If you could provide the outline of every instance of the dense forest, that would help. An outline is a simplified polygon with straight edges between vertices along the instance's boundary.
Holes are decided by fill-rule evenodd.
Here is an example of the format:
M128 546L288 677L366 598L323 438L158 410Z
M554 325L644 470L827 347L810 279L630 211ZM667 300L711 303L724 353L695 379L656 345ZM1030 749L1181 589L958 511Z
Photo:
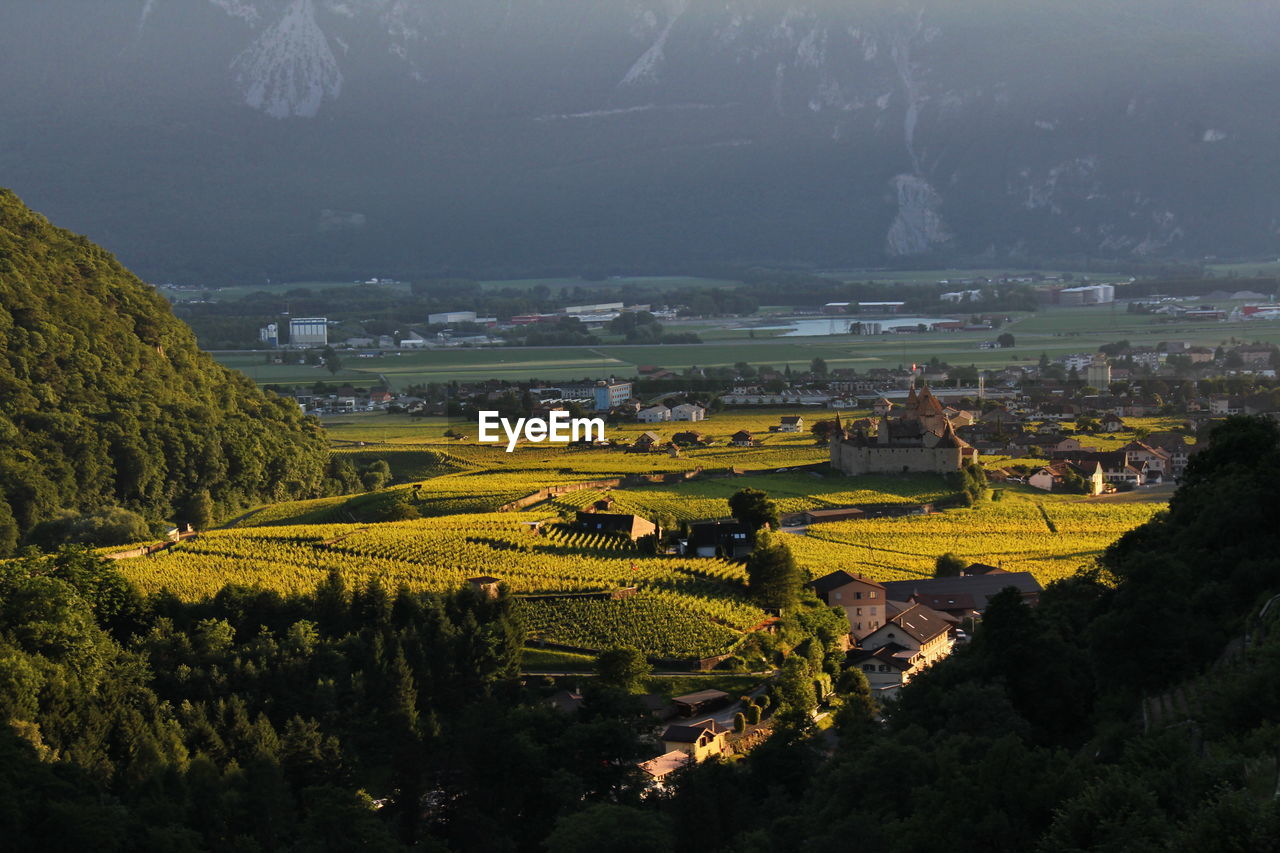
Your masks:
M174 317L165 300L122 267L110 254L27 209L13 193L0 189L0 556L11 552L18 541L44 522L86 530L110 525L109 510L130 512L148 521L206 521L210 516L249 504L317 494L324 486L327 446L318 426L302 417L296 405L259 392L245 376L224 369L199 350L191 330Z
M671 792L645 796L633 762L653 754L652 721L624 686L586 679L584 708L570 716L546 705L550 685L515 678L525 630L518 601L465 590L442 596L384 589L378 582L350 590L336 573L311 594L291 597L231 586L206 602L182 603L163 593L144 600L106 564L75 550L0 562L0 747L0 835L12 850L265 851L269 850L650 851L1045 851L1280 851L1280 812L1275 795L1280 766L1280 622L1269 603L1280 593L1280 529L1270 522L1280 468L1280 429L1265 419L1234 417L1215 430L1208 449L1195 457L1168 511L1113 544L1101 562L1049 587L1034 608L1009 591L994 599L972 642L918 678L879 716L858 670L844 670L809 601L786 615L772 691L773 735L744 758L681 771ZM814 679L835 687L835 728L813 731Z

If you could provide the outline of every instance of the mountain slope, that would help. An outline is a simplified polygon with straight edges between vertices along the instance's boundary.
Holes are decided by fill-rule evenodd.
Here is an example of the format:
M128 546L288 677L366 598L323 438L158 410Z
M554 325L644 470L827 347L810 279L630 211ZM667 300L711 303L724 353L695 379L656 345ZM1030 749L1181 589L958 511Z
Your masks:
M142 0L86 7L74 0L0 8L0 71L15 84L0 91L0 171L41 208L101 237L146 275L218 281L322 275L423 274L459 267L497 272L613 265L635 269L738 263L837 265L1041 256L1144 257L1274 253L1280 226L1280 100L1271 34L1280 29L1277 4L1230 0L1209 7L1187 0L950 3L943 0L631 0L594 4L565 0Z
M15 536L64 510L89 511L120 505L155 520L188 514L207 489L216 507L227 510L252 502L310 495L319 489L328 449L318 427L303 418L295 405L261 394L246 377L224 369L197 348L192 332L172 315L166 302L103 250L28 210L12 192L0 189L0 555L13 548Z

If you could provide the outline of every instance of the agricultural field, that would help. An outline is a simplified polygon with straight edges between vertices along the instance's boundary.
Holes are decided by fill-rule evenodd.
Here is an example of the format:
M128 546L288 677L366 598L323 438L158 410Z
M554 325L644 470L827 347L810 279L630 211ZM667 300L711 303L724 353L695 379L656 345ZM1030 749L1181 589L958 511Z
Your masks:
M787 541L801 566L818 575L835 566L882 581L931 576L937 556L951 551L966 561L999 566L1009 571L1029 571L1043 584L1068 576L1094 560L1108 545L1124 533L1148 520L1164 506L1158 503L1116 503L1093 498L1050 495L1025 487L1004 488L1001 501L987 501L974 508L949 510L935 515L842 522L811 526L805 535L788 536Z
M942 476L937 475L881 476L868 475L856 478L805 472L749 475L666 484L574 492L553 498L551 505L566 512L581 509L608 495L619 512L629 512L648 517L666 517L681 521L729 517L729 496L744 488L765 490L775 502L783 515L808 510L868 503L922 503L935 501L952 493Z
M954 364L993 369L1013 363L1036 362L1042 353L1052 358L1076 352L1093 352L1102 344L1126 339L1136 346L1152 346L1171 339L1214 347L1231 338L1280 342L1280 322L1171 321L1162 316L1127 313L1122 304L1081 307L1045 307L1034 313L1016 313L1003 330L1015 335L1016 345L1009 349L981 350L978 345L999 332L938 332L868 336L839 335L791 338L778 330L739 328L726 324L701 332L706 338L702 344L666 345L603 344L580 347L522 347L466 348L388 354L376 359L345 358L342 370L332 377L326 369L302 365L266 365L264 353L242 352L214 354L221 363L246 373L259 384L312 385L318 380L343 382L366 387L384 381L397 390L430 382L539 379L553 381L603 375L635 376L640 364L657 364L676 371L692 366L725 367L738 362L804 370L815 356L823 358L830 368L866 369L939 359Z
M501 280L489 280L480 282L481 288L487 291L516 290L530 290L537 287L545 287L554 295L572 295L576 289L598 289L604 287L617 287L638 286L652 289L669 290L692 288L731 288L740 286L741 282L735 280L682 276L612 276L596 281L569 277Z
M659 659L684 659L728 652L765 614L748 599L742 563L642 552L631 542L609 535L576 531L564 523L578 510L607 497L615 510L673 523L729 516L728 497L745 486L767 491L783 513L852 504L935 502L953 491L940 475L842 476L823 465L827 452L808 434L767 433L790 409L720 412L704 423L611 426L609 436L628 443L649 429L664 437L691 427L712 437L713 445L672 455L627 453L621 448L572 449L547 445L520 446L514 453L445 435L457 422L381 414L336 417L327 422L335 453L361 462L384 458L392 464L397 484L378 492L262 506L153 557L121 560L118 567L145 592L168 591L188 601L211 595L228 583L273 589L287 595L309 590L333 570L355 587L376 578L386 586L439 591L455 589L479 574L497 576L522 598L532 638L587 649L628 643ZM1119 536L1161 510L1163 502L1047 495L1023 486L1007 486L999 499L931 515L822 524L782 534L802 569L817 577L839 568L882 580L929 576L938 555L951 551L966 560L1032 572L1043 584L1068 575L1091 561ZM518 512L498 512L499 508L551 486L567 487ZM731 448L725 439L738 429L748 429L764 440L758 448ZM423 517L411 520L375 522L392 503ZM1154 431L1175 425L1170 419L1136 419L1130 425ZM1129 433L1087 439L1087 443L1110 447L1133 438ZM631 586L638 591L631 598L610 599L609 592ZM662 477L700 468L707 472L689 480ZM806 420L831 415L806 411Z

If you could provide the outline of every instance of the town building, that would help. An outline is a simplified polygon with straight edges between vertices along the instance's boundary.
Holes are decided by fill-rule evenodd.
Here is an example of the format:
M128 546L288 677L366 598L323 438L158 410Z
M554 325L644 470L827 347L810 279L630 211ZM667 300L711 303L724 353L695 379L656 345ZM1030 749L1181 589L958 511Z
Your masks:
M849 622L852 639L859 641L881 627L888 618L887 607L888 598L883 584L863 577L853 575L843 570L838 570L813 581L809 585L820 599L829 606L842 608Z
M991 598L1007 588L1016 588L1026 603L1036 603L1043 588L1030 572L1007 572L997 567L972 564L958 577L924 578L884 582L884 591L891 601L916 602L958 620L980 617L985 611Z
M727 730L713 719L707 719L686 725L669 725L660 737L666 752L683 752L695 763L700 763L708 758L724 754L727 750Z
M675 406L670 409L671 416L671 420L694 422L705 420L706 416L706 409L699 405L686 403Z
M692 759L687 751L673 750L664 754L637 764L638 769L648 778L649 787L661 791L665 786L668 779L672 774L688 765Z
M664 422L672 420L672 411L664 405L659 405L644 409L637 414L637 419L643 423L653 423Z
M1066 489L1071 479L1071 474L1075 474L1084 481L1084 494L1095 495L1102 493L1105 480L1101 463L1095 462L1078 464L1068 461L1057 461L1039 469L1028 478L1027 483L1033 487L1047 491L1062 491Z

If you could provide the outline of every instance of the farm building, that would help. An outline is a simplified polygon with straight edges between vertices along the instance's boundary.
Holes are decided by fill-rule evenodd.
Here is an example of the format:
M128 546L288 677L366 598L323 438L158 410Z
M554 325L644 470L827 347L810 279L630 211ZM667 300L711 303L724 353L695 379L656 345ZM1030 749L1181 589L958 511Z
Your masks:
M789 433L800 432L803 427L803 418L799 416L785 416L781 418L777 431Z
M729 694L723 691L712 689L708 689L689 694L673 697L672 701L681 715L691 716L721 707L727 704L731 698Z
M595 511L579 511L576 515L575 527L586 532L620 534L633 541L643 536L655 533L657 529L655 524L641 517L631 514L594 512Z
M748 555L752 549L751 532L745 525L735 521L709 521L692 524L685 550L685 555L704 557L724 556L731 559Z
M800 524L808 525L840 521L861 519L866 516L866 512L859 507L840 507L842 508L819 509L809 510L798 514L798 520Z

